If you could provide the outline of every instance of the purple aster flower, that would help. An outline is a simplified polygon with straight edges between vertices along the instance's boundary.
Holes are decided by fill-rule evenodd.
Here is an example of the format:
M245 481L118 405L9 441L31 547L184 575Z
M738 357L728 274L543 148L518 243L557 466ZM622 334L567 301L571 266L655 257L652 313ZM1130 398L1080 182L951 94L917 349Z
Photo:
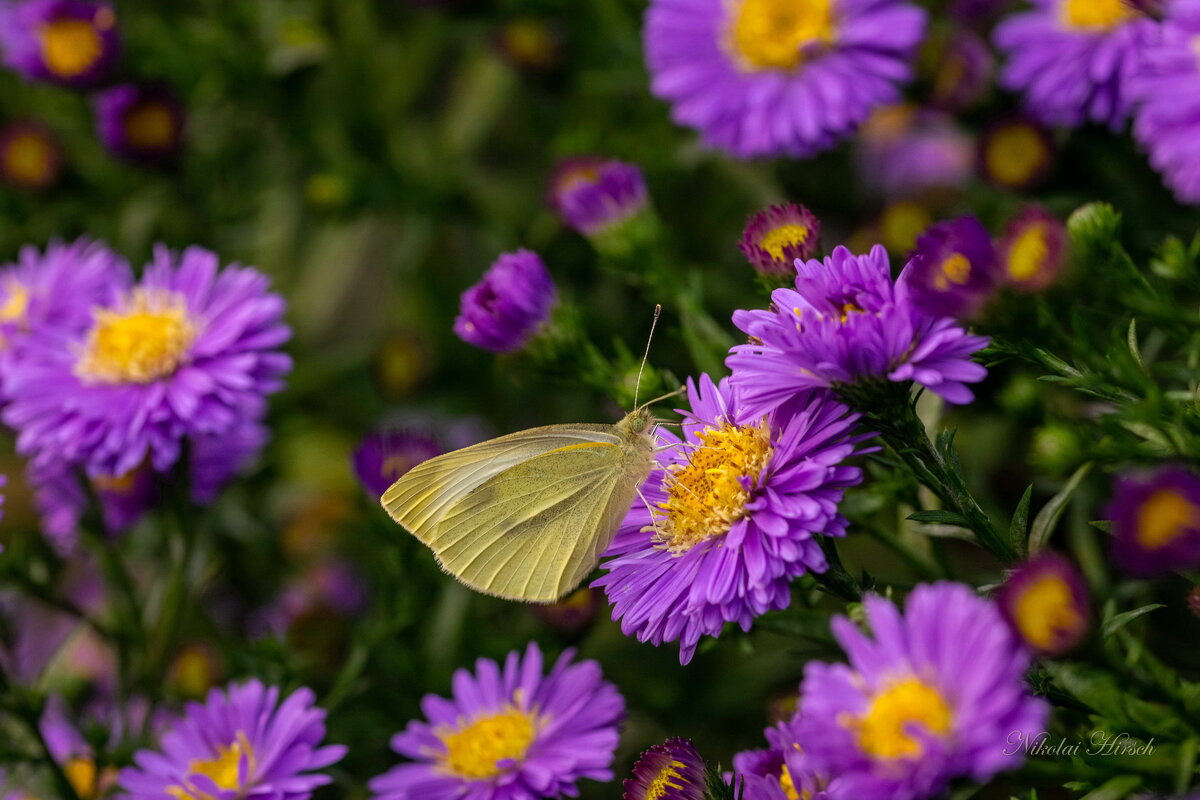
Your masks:
M117 770L111 766L99 768L91 747L85 740L78 727L70 721L66 704L61 695L52 695L48 700L38 726L53 757L80 799L105 797L116 784ZM118 733L121 726L120 715L110 713L94 721Z
M912 197L940 190L954 190L962 187L972 178L975 147L971 138L947 115L931 111L920 111L911 105L897 105L878 109L862 128L857 151L858 169L865 183L888 198Z
M79 0L18 0L0 10L0 45L8 65L32 80L47 81L78 88L93 86L105 77L115 64L119 53L119 43L114 8L106 3L83 2Z
M548 319L556 298L554 284L540 257L535 253L524 249L501 255L485 274L481 281L468 289L461 295L460 312L454 323L454 332L465 342L496 353L507 353L521 349Z
M649 197L642 170L636 165L597 157L575 157L562 160L551 179L550 205L570 227L589 237L600 234L638 215L647 208Z
M15 188L33 191L39 191L47 188L56 182L61 172L62 164L62 151L57 139L49 128L36 121L24 120L10 123L0 130L0 180Z
M1081 574L1071 561L1051 551L1046 551L1017 568L1008 577L997 593L996 600L1001 612L1016 634L1036 653L1049 656L1062 655L1080 642L1090 627L1091 607L1086 585Z
M774 290L770 310L738 310L733 323L752 338L750 343L733 347L727 362L733 373L730 380L739 393L739 402L747 414L762 414L788 401L797 393L811 388L847 386L871 381L916 382L952 403L969 403L974 397L966 385L984 379L987 369L971 360L972 355L987 345L988 338L969 335L953 318L928 315L913 302L910 286L911 264L893 284L886 251L877 244L866 256L857 256L841 246L823 261L811 260L799 265L795 287Z
M999 246L1000 277L1006 284L1020 291L1029 292L1042 291L1056 282L1067 261L1068 234L1064 223L1041 207L1029 205L1016 215L1007 225Z
M1129 117L1133 104L1129 83L1139 69L1141 53L1155 36L1157 24L1124 0L1033 0L1034 9L1010 15L996 29L993 40L1008 58L999 76L1002 87L1022 93L1025 109L1045 124L1077 127L1089 120L1118 130Z
M996 254L990 235L976 217L968 216L934 225L918 238L916 248L905 271L909 274L912 301L920 308L935 317L969 318L977 314L990 298L996 285Z
M0 266L0 404L5 399L7 382L21 356L25 342L33 332L43 330L72 330L88 324L94 306L103 305L114 300L119 289L132 279L127 263L101 243L81 238L69 244L52 240L42 252L30 245L21 248L16 263Z
M905 0L765 0L655 0L650 4L645 23L645 48L654 94L671 103L674 121L699 130L705 142L740 158L784 155L805 157L828 148L849 135L876 107L899 100L899 87L911 74L909 62L925 30L925 13Z
M1196 43L1200 34L1200 0L1176 0L1170 6L1159 37L1144 50L1142 69L1133 82L1133 92L1138 103L1135 113L1134 135L1149 154L1151 162L1182 203L1200 203L1200 163L1196 143L1200 135L1200 66Z
M801 797L811 800L828 800L829 780L812 772L806 762L798 741L799 717L795 715L764 730L764 734L768 744L768 748L743 751L734 756L732 779L741 785L744 793L742 800L796 800Z
M1005 744L1016 731L1031 737L1042 731L1049 709L1045 702L1032 696L1023 677L1031 656L1011 632L996 607L964 585L945 582L918 586L909 596L903 617L891 601L872 595L863 600L873 639L863 634L848 618L838 616L831 622L834 634L849 656L850 665L809 662L805 668L797 740L813 770L838 777L829 788L829 800L909 800L937 795L957 776L983 783L997 773L1018 767L1024 760L1023 753L1006 754Z
M122 288L116 301L95 309L91 325L80 329L44 329L32 332L6 383L10 399L3 420L18 431L18 449L40 465L59 461L82 465L90 476L123 475L147 462L155 471L166 472L178 460L184 439L222 438L266 413L266 394L279 390L292 362L279 349L291 333L282 322L283 298L268 292L268 279L254 269L230 266L220 270L217 255L193 246L177 255L159 246L141 281L131 289Z
M990 86L994 64L994 58L985 41L970 30L956 29L936 46L930 78L930 103L933 107L950 111L958 111L970 107L984 95Z
M633 776L624 780L622 800L706 800L707 769L705 764L691 741L681 738L671 738L660 744L652 746L641 754L634 767Z
M1031 189L1043 181L1050 172L1055 157L1055 144L1048 130L1022 114L1001 119L987 126L980 137L976 160L978 172L986 181L1000 188L1018 191Z
M166 86L133 84L121 84L97 93L93 100L98 135L105 147L120 157L136 163L155 164L170 160L178 151L182 141L184 122L183 107L175 93Z
M392 739L392 749L414 761L397 766L368 784L375 800L525 800L577 795L580 779L611 781L610 767L619 738L618 727L624 716L624 701L614 686L603 680L599 665L593 661L572 662L574 651L566 650L544 676L543 657L536 644L531 642L523 655L510 651L502 667L489 659L477 660L475 674L459 669L453 677L454 699L426 695L421 704L428 721L414 721Z
M443 449L438 439L429 433L415 430L387 429L370 433L361 443L352 456L353 467L360 482L369 496L376 500L397 480L415 466L442 453Z
M1106 510L1106 518L1113 521L1113 558L1122 571L1135 576L1148 577L1167 574L1200 566L1200 477L1183 467L1167 466L1151 471L1119 475L1114 483L1113 494Z
M314 772L341 760L347 748L338 745L320 746L325 734L324 711L314 706L314 693L305 687L280 700L280 690L255 680L229 687L227 691L211 690L204 704L188 703L182 718L161 737L161 751L142 750L134 755L135 766L121 770L118 782L129 800L160 800L165 797L211 797L215 800L234 800L245 797L269 797L284 800L306 800L316 788L331 782L328 775Z
M748 220L738 247L757 272L764 275L790 276L795 274L795 263L797 259L807 260L816 254L820 235L820 225L817 219L805 206L793 203L773 205L751 216Z
M307 618L321 618L323 623L328 622L329 613L347 620L363 610L367 601L367 590L365 578L353 565L341 558L324 558L306 569L298 576L290 581L271 603L256 614L251 626L256 632L285 635L297 621Z
M845 489L860 482L861 470L842 463L857 452L860 439L850 435L858 418L825 392L801 393L768 414L742 408L727 379L716 385L706 374L697 382L688 379L687 395L690 406L681 439L660 427L656 434L661 450L658 464L640 488L647 504L636 503L621 525L601 567L608 573L592 584L604 588L624 633L655 644L679 640L681 664L689 663L702 635L718 636L727 621L749 630L755 617L789 605L791 580L807 572L822 572L828 567L816 536L843 536L848 522L837 511Z

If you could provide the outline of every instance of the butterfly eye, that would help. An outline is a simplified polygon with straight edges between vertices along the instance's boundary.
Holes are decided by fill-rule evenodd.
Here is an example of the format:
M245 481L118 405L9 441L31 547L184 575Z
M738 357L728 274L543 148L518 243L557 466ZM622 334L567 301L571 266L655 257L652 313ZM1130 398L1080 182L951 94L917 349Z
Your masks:
M635 433L641 433L644 429L646 425L646 420L640 417L636 417L630 420L630 428Z

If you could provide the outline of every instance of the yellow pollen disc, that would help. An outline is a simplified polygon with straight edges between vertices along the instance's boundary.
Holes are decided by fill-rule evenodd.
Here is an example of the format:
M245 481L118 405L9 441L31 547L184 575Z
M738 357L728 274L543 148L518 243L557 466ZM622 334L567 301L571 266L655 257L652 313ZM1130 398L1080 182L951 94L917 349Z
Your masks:
M136 486L137 470L131 470L119 476L95 476L90 480L96 490L114 494L128 495Z
M966 284L970 277L971 267L970 261L962 254L955 252L942 262L934 278L934 286L939 290L944 291L950 288L951 284L960 286Z
M98 775L95 763L90 759L77 757L69 759L63 767L63 771L76 794L85 800L96 796L97 792Z
M864 309L852 302L845 302L842 307L839 319L843 324L847 321L851 313L864 313Z
M188 315L183 297L176 293L136 289L123 311L101 309L95 310L95 319L82 353L75 366L75 373L84 380L103 383L148 383L173 373L185 359L196 334L196 329Z
M892 684L874 696L867 711L860 717L847 719L843 724L855 731L857 744L865 752L877 758L889 760L918 757L922 754L922 743L909 733L913 726L919 726L936 735L943 735L949 732L952 722L952 709L937 690L914 677L910 677Z
M43 136L30 130L13 136L8 142L3 153L0 153L4 166L4 170L17 184L38 186L47 181L54 164L54 146Z
M43 61L48 69L57 76L64 78L73 78L83 73L93 66L103 54L103 43L95 25L89 20L64 18L48 22L39 29L39 35Z
M1062 578L1054 575L1046 575L1031 584L1016 601L1014 615L1017 627L1023 638L1038 650L1050 650L1054 648L1057 639L1061 634L1076 629L1082 621L1070 588Z
M248 759L248 782L253 780L253 774L255 770L255 755L245 734L239 731L235 742L226 747L219 747L216 758L209 760L195 759L188 764L189 773L202 775L210 779L221 789L247 789L251 786L239 784L239 765L244 753ZM211 796L196 789L194 785L169 787L166 791L168 795L179 800L210 800Z
M932 222L929 211L923 206L912 201L902 201L890 205L884 210L880 223L880 231L882 242L886 248L894 253L910 252L915 246L918 237Z
M1127 4L1127 0L1064 0L1060 8L1061 21L1068 29L1090 32L1103 32L1118 26L1134 16L1135 11Z
M802 63L806 49L813 44L829 42L834 38L834 20L830 0L741 0L735 12L730 35L732 49L746 67L753 70L793 70Z
M1046 237L1046 225L1042 223L1032 223L1018 235L1009 252L1006 266L1009 277L1018 282L1027 281L1037 276L1041 271L1049 254L1049 247Z
M809 235L807 227L801 224L789 223L770 230L759 240L758 245L776 259L784 259L784 249L789 246L802 246L806 241Z
M685 788L686 780L683 776L684 764L677 760L672 760L659 771L647 788L644 800L661 800L669 795L672 790L681 790Z
M811 793L807 790L800 791L796 788L791 774L786 764L783 765L780 777L780 785L788 800L811 800Z
M132 147L143 149L167 149L174 145L176 134L175 120L170 110L160 103L144 103L136 106L125 115L123 122L125 137Z
M1158 549L1168 545L1188 532L1200 529L1200 508L1173 489L1162 489L1150 496L1142 505L1137 514L1136 540L1144 547L1151 550Z
M746 515L744 507L771 455L769 428L765 419L755 426L734 426L723 422L719 428L708 427L699 436L699 446L691 450L687 464L675 464L669 476L668 498L658 506L664 514L656 521L662 542L674 553L683 553L705 540L727 533L735 521Z
M984 158L988 172L996 181L1006 186L1019 186L1027 183L1046 162L1049 156L1045 142L1035 129L1025 124L1015 124L1002 127L988 138Z
M581 185L588 185L596 183L599 179L599 173L597 168L589 166L577 166L567 170L558 177L557 184L558 191L564 192Z
M535 738L537 729L535 717L529 712L511 707L506 711L479 718L465 727L438 735L447 749L441 759L446 769L457 775L474 779L491 778L504 772L497 762L522 759Z
M4 291L3 300L0 304L0 322L11 323L23 321L28 308L29 300L29 292L27 288L15 279L9 278L0 285Z

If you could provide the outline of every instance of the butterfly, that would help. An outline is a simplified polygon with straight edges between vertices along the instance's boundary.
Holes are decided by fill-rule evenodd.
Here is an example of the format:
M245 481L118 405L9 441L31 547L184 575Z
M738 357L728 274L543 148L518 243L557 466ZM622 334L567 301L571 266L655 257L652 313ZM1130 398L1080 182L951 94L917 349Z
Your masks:
M615 424L559 424L524 430L435 457L420 464L398 479L383 495L380 502L391 517L432 550L440 566L464 584L483 593L526 602L554 602L578 585L597 564L654 464L653 418L648 407L662 397L636 408Z

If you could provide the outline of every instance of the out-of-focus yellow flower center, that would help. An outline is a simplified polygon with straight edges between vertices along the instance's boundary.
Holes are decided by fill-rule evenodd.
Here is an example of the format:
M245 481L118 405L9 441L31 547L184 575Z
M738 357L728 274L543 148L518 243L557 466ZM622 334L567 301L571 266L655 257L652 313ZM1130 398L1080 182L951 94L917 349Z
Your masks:
M125 115L123 122L126 140L134 148L164 150L174 146L176 135L175 117L165 105L155 102L148 102L137 105Z
M782 768L780 778L780 785L786 797L790 800L811 800L811 792L807 790L802 791L797 789L786 763Z
M1138 510L1136 537L1138 542L1147 549L1154 550L1167 546L1183 535L1200 528L1200 507L1189 500L1173 489L1161 489L1149 497Z
M644 800L661 800L684 789L686 784L686 779L683 775L684 765L682 761L672 760L661 768L647 787Z
M408 453L395 453L387 457L383 462L380 469L380 475L383 479L394 481L403 476L420 462Z
M34 131L23 131L12 136L0 156L3 160L4 170L16 184L30 186L39 186L49 180L55 157L54 145L42 135Z
M1135 14L1134 9L1129 6L1126 0L1064 0L1060 9L1062 22L1068 29L1091 32L1100 32L1109 30L1123 23Z
M881 240L885 247L894 253L902 253L910 251L914 248L918 237L931 223L931 217L928 210L921 204L909 201L902 201L890 205L884 210L880 224Z
M9 277L0 285L4 292L4 298L0 306L0 322L9 323L23 322L29 303L29 291L25 286L14 278Z
M210 760L198 759L190 761L188 768L190 774L202 775L210 779L221 789L246 789L250 787L239 782L239 765L244 754L248 763L247 779L252 781L255 768L255 754L245 734L239 730L237 740L228 746L219 747L216 757ZM211 795L198 790L189 782L189 786L173 786L166 789L167 794L178 800L214 800Z
M63 772L77 795L82 800L90 800L99 796L102 788L108 786L115 780L116 770L110 766L99 772L95 763L91 758L75 757L69 759L63 766Z
M953 285L965 285L970 278L971 268L970 261L963 254L955 252L942 261L934 278L934 285L936 289L943 291L947 290Z
M502 35L504 50L516 64L538 68L542 68L553 64L556 56L556 42L552 31L544 22L534 19L514 20L506 26Z
M800 65L809 46L830 41L834 38L834 17L831 0L741 0L735 11L730 36L733 50L743 64L751 70L791 70Z
M565 192L578 186L594 184L599 180L599 174L598 167L587 165L581 165L567 169L557 177L556 184L559 192Z
M1032 223L1019 233L1010 250L1006 267L1010 277L1018 282L1027 281L1037 276L1044 266L1049 253L1049 246L1046 236L1048 227L1043 223Z
M73 78L87 71L102 57L104 46L98 26L106 20L105 14L98 14L96 20L65 18L52 20L41 26L38 32L41 46L42 59L46 67L57 76L63 78Z
M215 684L220 668L211 652L204 645L192 644L183 649L175 659L170 669L171 681L184 695L191 697L199 697Z
M133 469L128 471L121 475L99 475L92 478L91 482L96 490L112 494L127 495L133 491L136 485L138 475L137 470Z
M745 507L772 452L766 419L754 426L736 426L726 423L705 429L699 436L699 445L690 451L687 463L674 465L669 473L668 499L658 505L663 513L657 521L659 536L668 549L681 554L707 539L727 533L735 521L746 515Z
M886 760L919 757L922 752L922 742L909 733L913 726L919 726L936 735L946 734L952 726L952 710L947 702L938 691L915 677L909 677L893 683L873 697L867 710L862 716L845 718L841 723L855 732L857 744L867 755Z
M1069 585L1062 578L1055 575L1047 575L1036 580L1021 593L1015 604L1014 616L1018 629L1025 640L1037 650L1052 650L1061 633L1075 630L1082 621Z
M536 737L538 725L534 714L511 706L508 710L479 718L464 727L438 734L447 749L441 759L446 769L457 775L474 779L491 778L505 771L498 763L507 760L517 761L523 758Z
M993 179L1006 186L1019 186L1029 182L1047 161L1050 155L1045 142L1039 132L1030 125L1020 123L1002 126L987 138L984 157L988 173Z
M124 311L98 309L83 352L76 364L75 373L85 380L103 383L148 383L173 373L185 359L196 334L196 327L189 318L184 298L178 293L135 289Z
M759 240L758 245L776 259L783 259L785 255L784 250L789 246L802 247L810 235L809 229L804 225L796 223L788 223L769 230Z

